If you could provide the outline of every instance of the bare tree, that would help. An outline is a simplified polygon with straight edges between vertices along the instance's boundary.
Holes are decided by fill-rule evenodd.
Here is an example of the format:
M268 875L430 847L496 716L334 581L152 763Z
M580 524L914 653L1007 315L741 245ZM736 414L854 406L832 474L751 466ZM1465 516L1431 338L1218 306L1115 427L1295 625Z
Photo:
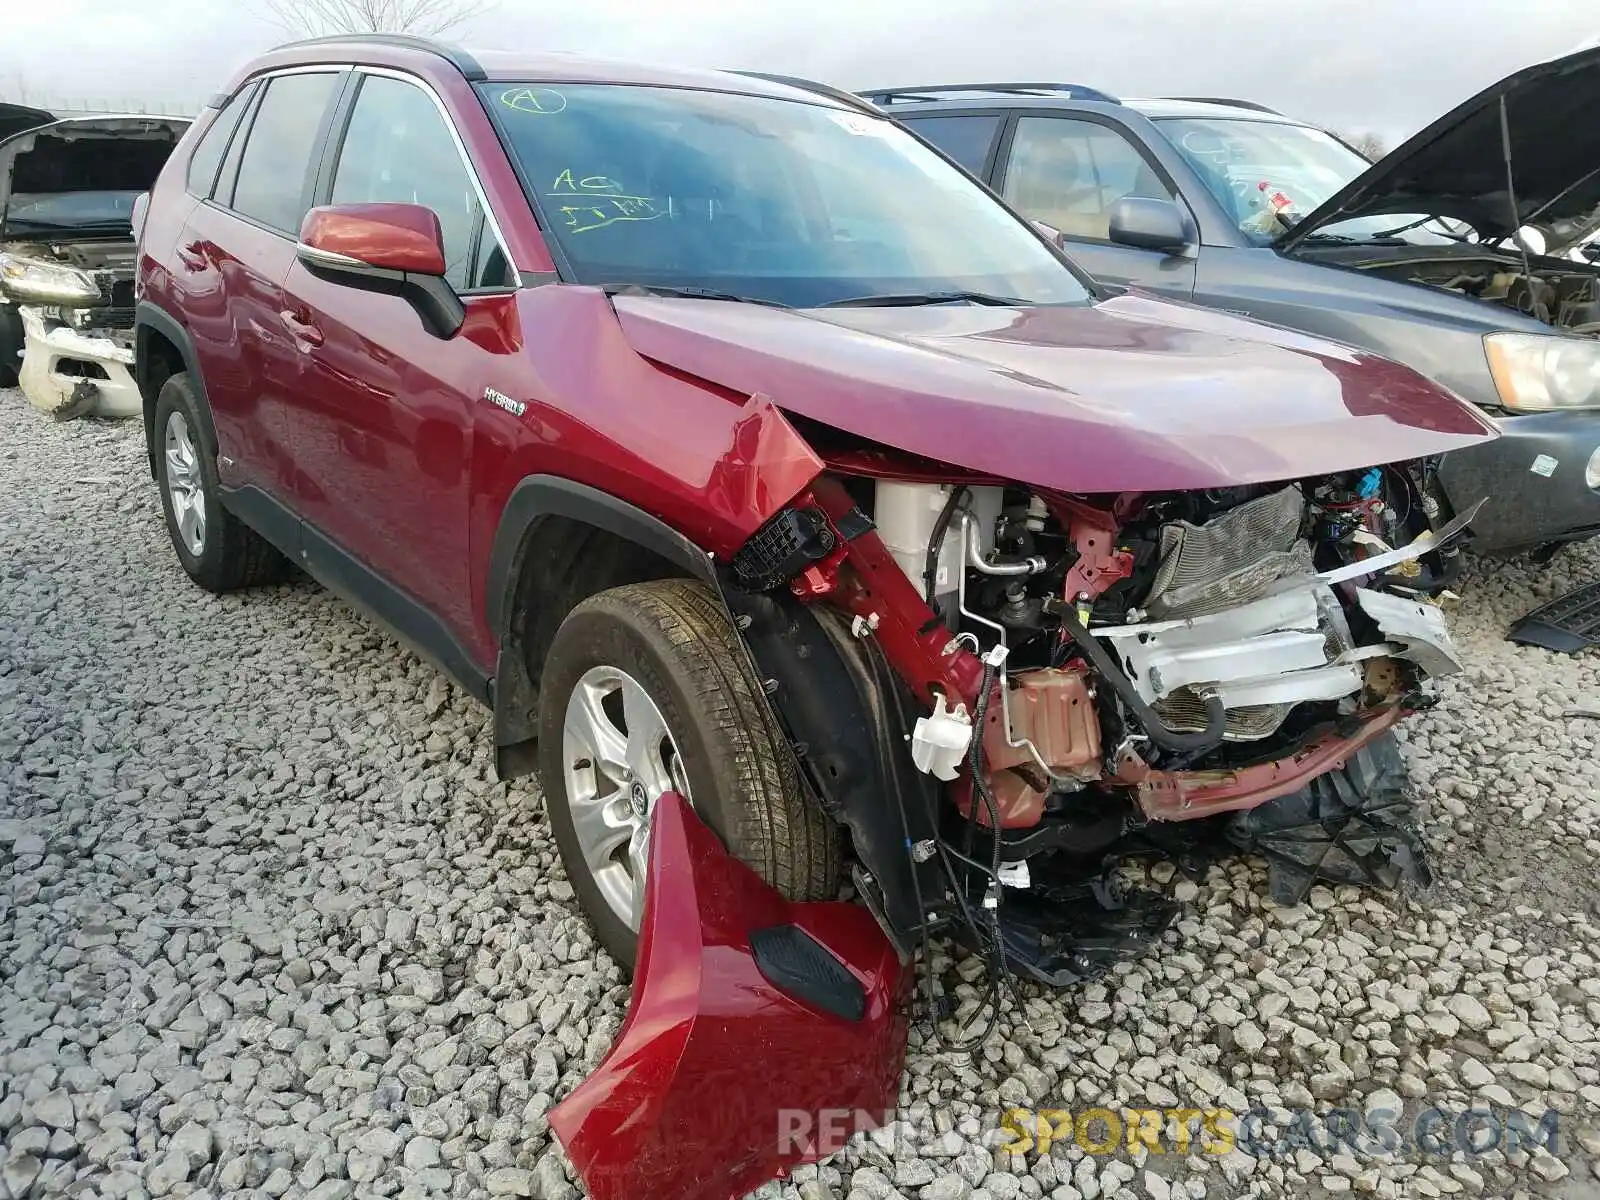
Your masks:
M1382 158L1387 152L1384 142L1378 135L1369 132L1355 135L1345 135L1343 139L1365 157L1372 161Z
M268 17L291 33L313 37L345 33L386 32L405 32L431 36L450 32L468 21L483 15L495 6L489 0L260 0Z

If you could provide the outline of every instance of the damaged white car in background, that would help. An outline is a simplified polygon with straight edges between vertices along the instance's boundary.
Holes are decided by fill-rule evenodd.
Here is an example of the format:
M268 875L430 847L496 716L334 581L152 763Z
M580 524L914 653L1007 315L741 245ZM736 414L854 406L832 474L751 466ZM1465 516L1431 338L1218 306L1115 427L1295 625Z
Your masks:
M134 308L133 281L136 249L132 224L135 199L151 187L175 145L191 123L185 118L138 115L69 117L31 128L0 141L0 387L15 382L32 405L63 420L80 416L127 417L141 413L140 397L132 376Z

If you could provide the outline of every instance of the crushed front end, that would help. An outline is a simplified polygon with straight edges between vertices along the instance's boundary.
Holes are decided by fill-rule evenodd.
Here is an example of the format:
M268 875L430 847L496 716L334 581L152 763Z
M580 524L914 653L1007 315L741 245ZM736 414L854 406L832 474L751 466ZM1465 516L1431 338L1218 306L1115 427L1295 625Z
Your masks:
M139 414L143 404L133 377L134 273L137 250L133 224L137 198L151 187L189 123L187 118L131 115L62 118L0 141L0 385L16 382L32 405L62 420L78 416L128 417Z
M1075 496L980 477L936 479L931 466L884 453L848 453L733 559L724 590L818 793L850 831L860 860L855 883L904 953L934 931L952 932L991 956L995 967L1066 985L1143 952L1176 912L1162 896L1120 890L1112 866L1123 856L1161 854L1197 871L1209 854L1257 851L1270 861L1275 898L1293 903L1318 879L1389 886L1427 876L1391 728L1429 701L1423 684L1460 666L1436 596L1447 588L1470 511L1447 521L1431 460L1268 484L1176 493ZM832 653L848 664L835 680L815 664ZM881 811L841 782L863 776Z
M128 417L140 414L142 401L132 374L134 355L133 242L127 241L13 243L0 248L0 302L13 306L12 337L20 331L22 344L8 346L21 390L32 405L62 420L79 416Z

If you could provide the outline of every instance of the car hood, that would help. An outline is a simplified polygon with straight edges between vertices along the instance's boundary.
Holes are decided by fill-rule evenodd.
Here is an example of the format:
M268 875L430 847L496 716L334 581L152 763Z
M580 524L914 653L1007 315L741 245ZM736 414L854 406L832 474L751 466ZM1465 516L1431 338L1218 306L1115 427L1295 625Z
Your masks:
M1600 86L1600 46L1519 70L1458 106L1374 164L1278 238L1279 248L1291 248L1317 229L1339 220L1376 215L1425 214L1468 221L1484 240L1502 239L1533 220L1556 231L1555 242L1571 244L1600 221ZM1510 141L1518 218L1512 219L1502 134L1502 100Z
M13 196L44 193L90 192L141 192L151 188L175 145L191 123L187 118L130 115L67 118L25 130L0 141L0 214L9 210ZM0 220L0 237L14 236L16 232Z
M620 296L613 303L631 345L645 357L745 395L765 394L785 410L887 446L980 473L1079 493L1192 489L1286 480L1447 452L1494 436L1492 428L1473 407L1405 367L1351 348L1204 309L1131 294L1089 306L1012 308L953 305L796 311L727 302Z

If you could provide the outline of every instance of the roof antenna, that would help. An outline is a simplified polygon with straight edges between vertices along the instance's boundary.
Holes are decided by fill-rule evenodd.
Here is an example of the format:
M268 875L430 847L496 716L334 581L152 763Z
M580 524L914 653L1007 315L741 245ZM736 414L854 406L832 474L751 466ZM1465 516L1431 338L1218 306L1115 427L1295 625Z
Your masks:
M1520 234L1522 222L1515 190L1510 131L1506 98L1503 91L1499 98L1499 113L1502 141L1502 151L1506 169L1508 197L1510 207L1512 238L1520 250L1529 297L1535 308L1535 316L1544 323L1549 323L1548 313L1535 288L1529 253L1525 239Z

